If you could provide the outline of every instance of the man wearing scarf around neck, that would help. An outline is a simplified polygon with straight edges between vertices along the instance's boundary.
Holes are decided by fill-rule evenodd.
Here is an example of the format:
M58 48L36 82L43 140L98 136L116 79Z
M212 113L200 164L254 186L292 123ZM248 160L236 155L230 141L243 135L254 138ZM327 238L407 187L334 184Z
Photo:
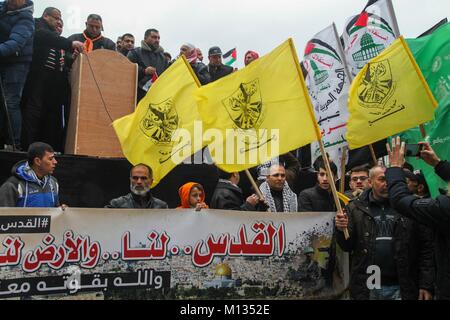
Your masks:
M72 41L79 41L85 44L84 53L88 53L100 49L105 49L109 50L116 51L116 44L111 39L107 38L102 35L103 28L103 24L101 16L96 14L90 14L87 19L86 24L86 30L83 31L83 33L75 34L71 35L68 39ZM71 60L75 61L78 55L79 54L75 53Z
M137 96L139 101L145 96L150 86L148 83L153 79L157 79L168 67L168 63L164 55L164 50L160 45L160 38L159 31L155 29L149 29L145 32L144 39L141 43L142 46L130 51L127 56L130 61L138 64L138 89Z

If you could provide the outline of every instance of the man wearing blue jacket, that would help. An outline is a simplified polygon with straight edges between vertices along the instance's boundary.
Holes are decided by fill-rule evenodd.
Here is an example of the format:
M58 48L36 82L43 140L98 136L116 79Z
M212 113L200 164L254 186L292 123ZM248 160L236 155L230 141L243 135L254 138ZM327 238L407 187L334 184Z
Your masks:
M33 38L35 26L33 16L34 5L32 1L28 0L6 0L0 4L0 76L2 83L6 103L13 130L13 143L18 147L20 143L21 125L22 120L20 106L21 97L30 64L32 60L33 48ZM5 128L5 109L0 114L0 128Z
M55 169L57 163L53 149L50 145L40 142L31 144L28 151L28 160L21 161L14 166L12 170L12 175L0 188L0 207L29 207L50 208L59 206L59 186L57 180L52 175Z

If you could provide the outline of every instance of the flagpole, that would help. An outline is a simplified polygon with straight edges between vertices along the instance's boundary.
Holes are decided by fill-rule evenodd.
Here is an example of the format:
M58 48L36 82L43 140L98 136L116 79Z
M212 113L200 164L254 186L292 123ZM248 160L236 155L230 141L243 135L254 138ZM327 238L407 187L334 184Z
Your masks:
M313 110L312 102L310 96L306 94L306 100L308 104L309 108L308 109L315 128L316 134L320 147L321 151L325 164L328 176L331 181L330 186L331 184L333 196L336 206L338 213L344 213L337 193L337 189L334 181L334 177L332 173L328 157L326 153L325 148L319 128ZM289 39L290 44L291 52L294 59L297 71L300 78L301 85L300 89L304 92L308 92L305 84L303 74L301 69L300 64L294 44L292 38ZM347 227L344 231L345 238L347 241L350 237Z
M342 46L342 44L339 37L335 23L333 21L333 28L336 39L336 41L338 44L338 50L341 56L343 63L345 72L350 84L351 84L354 80L352 76L346 60L344 50ZM375 166L378 164L378 163L374 149L372 144L369 145L369 150L371 154L371 156ZM395 19L395 14L394 17Z
M333 196L337 210L337 212L342 213L343 213L343 210L338 195L333 173L332 172L330 164L327 153L326 153L324 144L322 140L320 138L319 142L322 155L326 168L328 178L329 178ZM345 238L347 241L350 237L348 230L349 229L345 229L344 232Z
M397 38L400 36L400 32L397 19L396 16L393 6L392 2L391 0L387 0L387 4L388 10L393 22L393 29L395 37Z
M341 168L341 175L340 188L340 192L343 194L345 191L345 185L346 179L345 181L345 176L347 157L347 150L348 148L349 147L345 146L342 151Z
M421 134L424 139L426 139L427 136L426 131L424 125L421 125L419 126Z
M256 194L257 194L261 201L265 201L265 198L257 185L254 179L249 170L245 170L245 172L248 178L254 189ZM269 207L267 212L271 212L270 208Z

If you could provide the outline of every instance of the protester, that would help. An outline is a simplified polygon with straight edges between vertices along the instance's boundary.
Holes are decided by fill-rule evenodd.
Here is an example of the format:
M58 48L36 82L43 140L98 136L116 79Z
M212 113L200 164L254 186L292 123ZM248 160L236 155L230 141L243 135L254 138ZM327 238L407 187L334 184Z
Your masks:
M182 186L179 190L179 194L181 205L178 209L194 209L198 212L204 209L209 209L205 202L205 192L203 186L200 184L191 182Z
M102 35L102 31L104 31L102 17L96 14L90 14L87 19L86 23L86 28L83 33L75 34L71 35L68 39L72 41L79 41L84 43L85 48L84 52L89 53L95 50L104 49L116 51L116 44L111 39L107 38ZM77 54L73 57L76 58Z
M431 196L429 192L429 188L424 175L420 170L416 170L413 172L409 171L411 170L404 169L404 171L407 183L408 188L412 194L413 194L420 198L430 198Z
M116 50L120 52L122 48L122 37L120 36L118 36L116 42Z
M151 190L151 186L153 183L153 172L151 168L144 164L138 164L131 169L130 174L130 187L131 193L121 197L111 200L110 204L106 206L106 208L137 209L167 209L168 205L163 201L152 196Z
M249 65L249 64L255 60L259 59L259 54L254 51L248 51L245 55L244 60L245 66Z
M65 52L82 51L84 47L82 42L69 40L61 36L63 24L60 10L50 6L44 10L41 18L36 19L36 29L34 39L34 46L33 59L23 95L22 104L23 123L22 128L22 146L26 148L35 141L41 141L52 145L56 151L63 152L64 146L63 105L67 114L69 90L68 76L65 59Z
M295 184L297 180L300 168L300 163L296 157L290 152L284 154L258 166L257 168L258 176L258 182L263 183L266 179L269 174L270 167L275 164L280 164L284 166L286 173L286 180L288 183L291 190L294 190Z
M232 210L243 211L267 211L267 208L261 209L259 205L260 199L255 193L245 200L242 189L238 186L240 179L240 172L228 173L219 169L218 168L219 177L219 181L212 197L210 207L213 209Z
M285 167L279 164L275 164L270 167L269 175L267 177L265 182L261 184L260 189L266 201L269 206L271 212L298 212L297 200L297 196L290 188L286 180L286 172Z
M168 52L164 52L164 55L168 64L169 67L172 63L172 57L170 53Z
M122 39L121 42L120 48L117 49L118 51L119 52L126 57L127 57L129 52L135 48L135 37L131 34L130 33L126 33L120 38Z
M193 44L186 43L181 46L180 51L180 56L183 54L190 64L201 84L205 85L212 81L206 65L201 62L198 58L197 50Z
M37 142L29 146L27 156L28 160L18 162L12 169L12 175L0 188L0 207L33 207L50 208L59 206L59 186L56 178L52 176L57 164L54 151L50 145L41 142Z
M4 114L5 110L0 110L0 128L3 130L2 135L7 136L6 128L7 116L11 122L13 136L7 143L15 146L20 150L22 119L20 105L23 90L31 61L32 61L33 45L34 23L33 15L34 5L32 1L28 0L8 0L0 3L0 80L2 84L8 114Z
M350 203L346 209L346 214L338 213L336 217L336 227L338 231L336 235L337 242L344 251L352 254L350 292L353 299L362 300L431 300L434 289L434 266L432 236L431 231L409 219L404 218L389 204L388 188L385 173L387 168L376 166L370 170L369 181L372 188L366 191L358 198ZM380 272L375 288L369 288L368 283L372 283L369 278L374 274L368 271L370 266L376 266ZM344 232L346 228L349 233L350 239L345 239Z
M370 188L369 181L368 183L369 177L369 170L367 166L358 166L350 170L350 190L345 195L351 199L354 199L361 195L364 191Z
M332 189L330 183L334 183L337 181L330 181L326 169L325 163L322 157L319 157L314 164L314 168L317 173L317 183L315 187L303 191L299 194L298 201L298 207L300 212L336 212L336 206L332 192ZM336 180L338 168L333 162L330 162L331 171Z
M387 171L386 175L389 187L389 193L391 205L401 214L433 229L435 237L436 281L436 298L450 300L450 191L445 194L441 195L434 200L430 198L421 199L411 193L408 189L404 172L402 168L405 160L405 147L399 138L392 141L392 149L388 145L388 150L391 167ZM429 143L422 142L423 149L420 154L422 160L435 169L436 174L449 184L449 190L450 190L450 163L439 159Z
M233 73L234 69L230 66L224 65L222 62L222 52L220 48L216 46L209 49L208 57L209 59L208 71L211 77L211 82L213 82L226 76L232 73Z
M202 49L196 48L198 60L201 62L203 62L204 58L203 54L201 50Z
M128 53L128 59L132 62L138 64L138 87L137 96L139 101L145 96L150 87L153 80L158 77L167 69L168 65L167 59L164 55L164 50L160 45L160 35L158 30L154 29L148 29L144 35L144 39L141 43L141 47L135 48Z

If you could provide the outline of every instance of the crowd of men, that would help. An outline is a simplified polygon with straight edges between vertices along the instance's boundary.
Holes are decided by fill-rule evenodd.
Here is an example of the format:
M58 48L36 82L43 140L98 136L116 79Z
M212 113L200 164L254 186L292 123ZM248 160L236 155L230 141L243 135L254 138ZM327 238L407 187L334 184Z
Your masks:
M199 211L206 209L234 210L241 211L282 213L311 212L336 212L336 241L343 250L351 254L351 274L350 291L352 299L373 300L417 300L450 299L450 191L445 191L435 200L427 192L428 186L421 172L411 172L405 163L404 146L398 139L389 147L390 169L380 165L372 167L357 167L349 172L350 180L348 195L351 199L343 212L337 212L337 206L333 199L331 184L337 181L329 179L323 158L319 158L314 164L317 180L316 186L302 191L297 195L287 181L287 173L286 162L280 161L282 157L260 166L259 189L246 199L240 186L240 172L228 173L218 169L219 180L209 204L205 203L206 195L202 185L195 182L188 183L179 188L180 204L179 209L189 209ZM20 162L13 167L12 176L0 188L0 207L62 207L63 211L68 206L60 204L58 182L52 175L57 163L54 150L50 145L39 142L31 145L28 151L28 159ZM106 208L139 209L168 209L167 202L152 196L153 169L143 163L133 167L130 172L130 193L110 201ZM450 184L450 163L439 159L428 143L424 142L420 158L434 168L437 175ZM373 265L380 269L380 284L369 285L370 269ZM331 162L332 174L337 176L337 167ZM348 238L344 235L346 230L350 233Z
M349 172L350 183L347 195L350 201L343 212L338 212L331 186L336 183L327 173L324 158L319 158L313 165L318 178L316 185L297 194L292 186L297 180L298 164L289 153L259 168L258 189L247 199L239 186L241 173L228 173L218 170L219 180L209 205L205 203L205 189L198 183L192 182L180 187L180 209L192 209L198 211L206 209L271 212L336 212L336 241L343 250L351 254L351 273L350 292L353 299L404 299L411 300L450 299L450 195L447 191L436 199L432 199L423 174L405 166L404 145L396 139L389 148L390 166L356 167ZM28 158L12 168L12 177L0 187L0 207L67 207L59 202L59 186L52 174L57 164L54 153L63 149L64 124L70 97L67 78L70 67L81 53L100 49L117 50L139 67L138 97L142 98L148 90L153 80L164 72L173 61L171 55L160 46L160 35L157 29L147 29L140 47L135 47L135 37L127 32L117 43L102 36L103 26L102 18L94 13L88 16L84 32L65 38L61 36L63 21L58 8L46 8L41 18L33 19L32 1L27 0L9 0L0 4L0 76L14 139L11 143L28 150ZM108 208L167 209L167 203L153 196L151 190L153 179L152 169L143 163L130 169L130 193L109 202ZM223 65L220 47L213 47L208 50L209 65L204 65L202 52L191 43L181 45L180 54L186 57L203 85L233 73L233 68ZM450 164L438 158L428 143L422 143L421 159L433 167L442 180L450 182ZM381 283L371 288L368 284L369 268L376 265L381 271ZM248 52L244 60L246 65L259 57L256 52ZM337 166L331 162L332 174L337 177Z
M51 145L59 152L64 152L65 137L70 109L70 96L69 73L74 62L81 53L87 53L100 49L117 51L138 65L138 84L137 93L138 101L144 97L152 84L174 61L170 53L164 51L160 44L160 32L153 28L145 31L144 38L139 47L135 47L135 37L127 32L115 43L103 35L103 20L99 14L90 14L87 18L84 31L65 38L61 36L64 26L61 11L54 7L47 7L40 18L33 19L33 2L29 0L7 0L0 4L0 81L2 88L0 95L4 97L0 114L0 149L12 147L16 150L26 150L31 143L41 141ZM181 46L179 55L184 55L188 60L202 85L218 80L234 72L233 68L222 63L222 50L216 46L208 50L209 65L204 64L202 51L191 44L187 43ZM260 56L254 52L249 50L245 58L246 65Z

